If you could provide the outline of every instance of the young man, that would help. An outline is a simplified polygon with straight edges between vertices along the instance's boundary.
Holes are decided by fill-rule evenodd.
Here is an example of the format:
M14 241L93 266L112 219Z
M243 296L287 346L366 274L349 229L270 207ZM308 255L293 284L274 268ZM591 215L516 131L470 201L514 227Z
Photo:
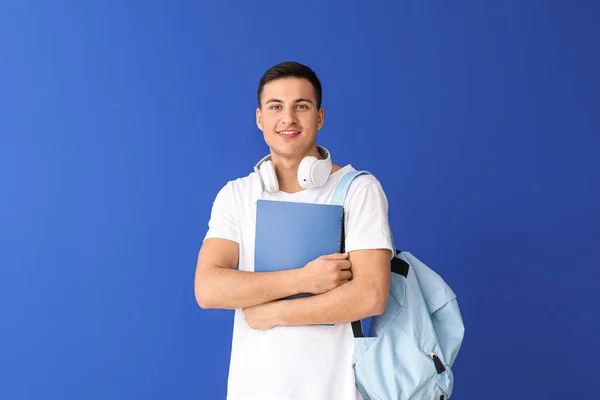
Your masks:
M346 253L325 255L294 270L271 272L254 272L255 207L257 199L263 199L328 204L332 201L335 185L343 175L355 169L350 165L342 166L330 163L323 182L307 186L299 176L299 167L304 157L313 156L325 161L330 155L316 144L317 133L324 125L324 113L321 105L322 91L319 79L310 68L295 62L286 62L272 67L264 74L259 83L256 122L270 150L271 166L264 162L249 175L229 182L219 191L213 205L208 230L198 257L195 284L196 299L202 308L235 309L234 326L228 384L227 400L363 400L356 388L353 370L354 344L351 322L382 313L385 307L389 285L392 246L388 224L388 203L380 183L371 175L363 175L355 179L350 188L345 205ZM291 295L308 292L316 295L290 300L277 300ZM263 168L272 168L270 176Z

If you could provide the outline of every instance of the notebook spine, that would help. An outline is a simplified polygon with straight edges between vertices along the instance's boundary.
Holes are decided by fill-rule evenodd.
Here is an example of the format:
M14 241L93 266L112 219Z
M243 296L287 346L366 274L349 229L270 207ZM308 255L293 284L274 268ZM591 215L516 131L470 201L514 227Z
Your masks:
M339 245L340 253L345 253L345 217L344 208L342 208L341 211L341 215L340 228L341 226L339 237Z

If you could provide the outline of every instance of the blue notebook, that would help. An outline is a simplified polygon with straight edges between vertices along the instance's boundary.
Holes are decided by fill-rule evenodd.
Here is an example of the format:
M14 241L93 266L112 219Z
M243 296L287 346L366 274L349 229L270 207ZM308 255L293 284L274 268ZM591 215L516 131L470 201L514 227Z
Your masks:
M303 267L311 261L321 256L343 251L343 245L344 235L343 231L344 213L343 206L337 205L262 200L258 200L256 212L256 227L254 271L259 272L268 272L293 269ZM309 293L291 297L300 297L310 295Z

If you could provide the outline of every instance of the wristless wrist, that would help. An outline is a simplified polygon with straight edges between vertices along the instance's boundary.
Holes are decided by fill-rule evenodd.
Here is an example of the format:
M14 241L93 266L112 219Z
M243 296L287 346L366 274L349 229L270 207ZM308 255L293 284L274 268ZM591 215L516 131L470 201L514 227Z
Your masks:
M304 293L308 293L312 292L312 288L310 286L306 276L304 268L299 268L292 270L295 272L295 276L292 277L293 281L293 287L296 294Z

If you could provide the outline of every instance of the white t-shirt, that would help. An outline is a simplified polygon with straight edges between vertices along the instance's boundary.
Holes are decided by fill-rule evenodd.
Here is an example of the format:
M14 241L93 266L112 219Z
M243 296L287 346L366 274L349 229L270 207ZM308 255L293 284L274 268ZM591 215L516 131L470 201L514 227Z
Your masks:
M235 311L227 400L363 400L355 385L353 366L354 356L354 341L351 324L308 326L278 326L268 330L253 330L247 325L242 310ZM209 223L209 229L205 238L224 238L237 242L239 246L239 270L254 271L255 214L256 200L261 199L326 204L331 204L336 183L346 173L355 170L350 164L332 174L324 187L306 190L291 194L283 192L271 193L262 191L258 175L254 172L247 176L227 183L219 192L214 202ZM384 190L373 175L361 175L354 180L348 192L345 205L346 251L385 248L392 250L388 219L388 205Z

